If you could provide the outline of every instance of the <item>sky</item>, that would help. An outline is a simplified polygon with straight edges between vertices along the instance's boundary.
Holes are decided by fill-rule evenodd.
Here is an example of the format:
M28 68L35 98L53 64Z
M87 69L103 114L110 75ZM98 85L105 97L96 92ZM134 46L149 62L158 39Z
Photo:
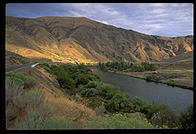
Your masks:
M103 23L111 25L129 30L133 30L139 32L152 35L166 36L171 37L182 36L193 35L193 3L27 3L7 3L6 6L6 16L25 17L30 18L34 18L44 16L58 16L67 17L65 16L74 17L86 17L93 20Z

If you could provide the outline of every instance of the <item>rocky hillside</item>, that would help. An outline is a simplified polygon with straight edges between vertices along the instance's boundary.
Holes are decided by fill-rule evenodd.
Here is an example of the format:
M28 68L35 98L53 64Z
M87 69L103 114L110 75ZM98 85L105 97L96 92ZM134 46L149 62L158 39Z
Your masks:
M6 16L6 50L8 50L29 58L47 58L53 61L77 63L75 62L90 63L112 61L133 61L137 62L144 61L158 61L167 58L173 57L177 55L193 51L193 36L179 37L175 37L173 38L149 35L144 34L133 31L115 27L110 25L107 25L82 17L77 18L73 17L42 17L33 19L25 18L20 18Z

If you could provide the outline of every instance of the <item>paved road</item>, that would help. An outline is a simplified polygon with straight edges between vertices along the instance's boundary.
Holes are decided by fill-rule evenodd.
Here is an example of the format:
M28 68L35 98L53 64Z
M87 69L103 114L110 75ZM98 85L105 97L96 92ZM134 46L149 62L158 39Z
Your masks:
M6 72L13 71L17 71L21 70L28 69L32 68L39 64L40 63L27 63L29 64L20 65L12 67L6 68Z

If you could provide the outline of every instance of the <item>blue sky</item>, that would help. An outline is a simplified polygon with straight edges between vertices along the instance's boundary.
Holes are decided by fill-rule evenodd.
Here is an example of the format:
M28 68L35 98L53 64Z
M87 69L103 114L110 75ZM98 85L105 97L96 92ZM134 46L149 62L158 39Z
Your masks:
M10 3L6 5L6 16L10 16L23 17L33 18L43 16L65 16L80 17L84 17L107 24L126 29L130 29L139 32L147 34L165 36L173 37L180 36L193 35L193 3L34 3L30 4L30 3L26 4L18 3Z

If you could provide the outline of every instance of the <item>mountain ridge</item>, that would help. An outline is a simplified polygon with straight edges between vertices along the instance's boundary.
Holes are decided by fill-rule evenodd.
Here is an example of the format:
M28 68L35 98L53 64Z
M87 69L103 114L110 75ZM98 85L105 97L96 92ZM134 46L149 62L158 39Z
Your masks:
M77 63L75 62L87 63L91 63L113 61L132 61L136 62L147 61L159 61L168 58L173 57L180 54L189 52L193 50L193 36L188 35L184 37L170 37L150 35L145 34L134 31L116 27L111 25L107 25L84 17L57 17L49 16L51 17L25 18L21 18L6 16L6 49L13 52L29 57L35 57L39 55L39 57L48 58L54 61L68 62Z

